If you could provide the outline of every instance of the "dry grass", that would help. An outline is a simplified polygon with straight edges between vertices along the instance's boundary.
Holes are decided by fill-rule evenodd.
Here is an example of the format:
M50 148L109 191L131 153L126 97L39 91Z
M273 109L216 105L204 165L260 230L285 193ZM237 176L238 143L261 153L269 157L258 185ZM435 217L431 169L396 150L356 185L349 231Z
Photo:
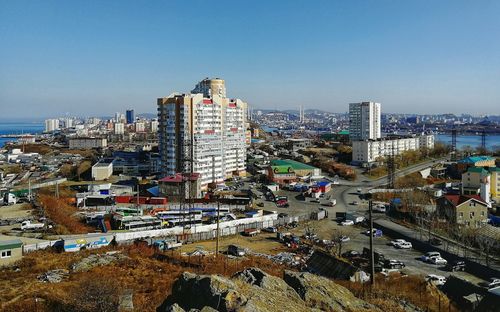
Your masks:
M0 293L0 311L51 311L56 308L69 307L74 298L82 295L75 292L81 291L81 286L90 278L97 284L111 281L116 289L121 290L129 289L133 291L133 297L134 305L138 311L154 311L170 293L174 282L185 271L201 274L219 274L229 276L248 267L259 267L270 274L282 277L284 268L264 258L250 257L240 260L229 260L225 257L185 257L176 252L158 253L146 246L138 245L123 247L115 247L130 257L126 261L106 266L96 267L87 272L71 274L68 280L55 284L47 284L36 281L36 276L49 270L63 268L69 269L72 263L93 253L100 253L114 248L108 247L103 249L76 253L57 253L50 251L39 251L28 254L20 263L21 272L9 270L0 271L0 289L6 290ZM34 297L43 299L43 303L38 303L36 307Z
M425 282L421 277L415 276L408 276L404 277L396 276L392 276L388 278L380 278L376 279L376 283L372 289L370 285L345 281L335 281L348 289L357 297L367 301L377 306L387 312L405 311L398 302L408 302L426 311L460 311L451 303L448 298L435 287Z
M47 216L55 223L56 223L55 230L57 234L85 234L94 230L90 227L89 227L80 221L75 215L77 212L77 208L67 203L67 201L63 199L57 199L56 197L49 195L39 195L39 200Z

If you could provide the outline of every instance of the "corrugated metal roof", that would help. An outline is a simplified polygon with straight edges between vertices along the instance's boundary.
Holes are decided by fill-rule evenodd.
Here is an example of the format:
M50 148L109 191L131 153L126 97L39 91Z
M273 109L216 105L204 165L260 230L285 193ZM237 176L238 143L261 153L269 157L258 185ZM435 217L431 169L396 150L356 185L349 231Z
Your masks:
M23 242L19 239L13 239L15 240L10 240L0 241L0 250L4 250L8 249L19 248L23 245Z

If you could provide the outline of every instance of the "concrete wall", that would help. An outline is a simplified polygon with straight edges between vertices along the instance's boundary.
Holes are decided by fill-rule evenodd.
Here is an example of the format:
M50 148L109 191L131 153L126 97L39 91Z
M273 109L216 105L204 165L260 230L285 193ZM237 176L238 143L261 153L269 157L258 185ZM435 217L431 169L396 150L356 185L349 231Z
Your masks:
M10 265L19 260L22 259L22 248L20 247L17 248L1 250L0 252L5 252L8 250L12 251L11 252L11 256L6 258L0 258L0 267Z

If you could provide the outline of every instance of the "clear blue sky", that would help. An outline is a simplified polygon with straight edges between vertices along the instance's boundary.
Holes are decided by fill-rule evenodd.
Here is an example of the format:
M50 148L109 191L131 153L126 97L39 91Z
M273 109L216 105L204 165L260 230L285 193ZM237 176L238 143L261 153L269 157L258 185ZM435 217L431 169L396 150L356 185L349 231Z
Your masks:
M137 112L156 112L156 98L167 95L174 91L187 92L201 79L208 76L225 78L229 96L242 98L257 108L296 109L300 105L337 112L347 111L349 102L372 100L382 102L383 112L428 113L462 112L500 114L500 1L444 1L434 0L398 1L295 1L289 0L269 1L166 1L41 1L1 0L0 5L0 105L2 117L43 117L61 115L104 115L134 107Z

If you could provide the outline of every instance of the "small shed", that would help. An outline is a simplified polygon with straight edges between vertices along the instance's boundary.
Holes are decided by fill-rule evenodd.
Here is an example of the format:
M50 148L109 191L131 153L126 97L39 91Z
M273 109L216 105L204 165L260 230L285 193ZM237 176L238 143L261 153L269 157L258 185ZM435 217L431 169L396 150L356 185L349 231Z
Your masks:
M15 240L10 240L0 241L0 266L6 266L10 265L19 260L22 259L22 248L23 244L21 240L17 239L13 239Z

